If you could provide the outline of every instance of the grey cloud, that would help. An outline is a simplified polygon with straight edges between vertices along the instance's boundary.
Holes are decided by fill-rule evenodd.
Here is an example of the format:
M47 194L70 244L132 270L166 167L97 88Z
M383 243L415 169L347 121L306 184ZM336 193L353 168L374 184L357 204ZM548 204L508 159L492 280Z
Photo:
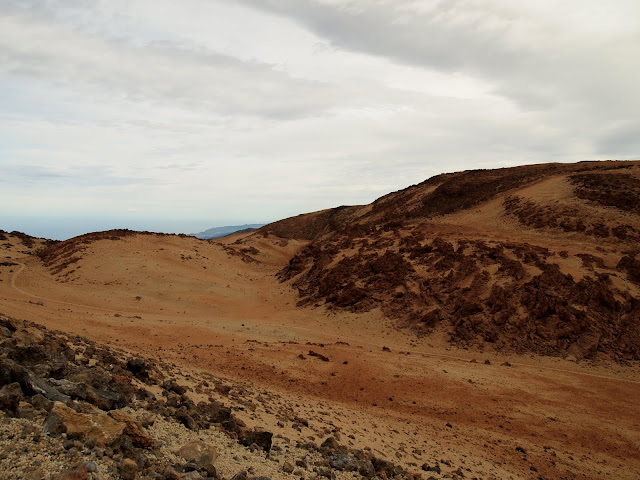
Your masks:
M453 71L470 67L502 71L520 62L522 52L510 48L504 41L504 34L508 29L508 18L499 18L501 25L490 28L483 27L483 11L469 11L471 4L463 0L452 0L436 3L426 12L411 11L411 2L384 1L372 2L361 2L362 8L357 8L357 1L349 8L344 6L350 4L329 3L313 0L243 0L246 4L278 14L287 16L303 24L338 47L388 57L399 61L422 66L435 66L443 70ZM454 17L463 11L472 14L471 18L459 20Z
M9 164L2 165L3 177L0 182L9 185L19 184L26 185L36 185L40 188L68 186L74 187L123 186L150 184L158 183L153 179L145 176L135 177L120 176L107 167L95 166L70 167L63 169L57 169L42 165Z
M609 131L602 135L598 142L597 149L598 153L606 155L613 153L619 158L636 159L640 159L640 127L637 125L628 124L621 126L615 126L608 129Z
M4 33L0 38L0 73L31 78L40 81L48 79L68 88L88 88L118 96L124 95L135 101L149 101L209 111L224 115L252 115L282 119L296 118L329 109L339 101L339 93L333 87L312 81L292 78L270 65L256 61L244 61L199 47L172 42L137 43L133 40L96 36L70 28L63 24L46 21L46 14L32 15L31 9L21 13L0 14L0 25Z
M561 24L536 25L523 32L517 20L517 5L508 10L491 3L482 4L465 0L450 0L432 3L430 8L420 10L415 2L398 0L335 2L316 0L241 0L253 7L290 18L324 38L336 47L388 58L394 61L449 72L460 72L482 78L494 85L495 91L510 98L523 108L537 110L578 103L590 113L605 112L615 115L631 115L640 105L640 95L635 85L640 75L640 65L634 60L640 53L638 34L598 43L590 35L573 41L564 39Z

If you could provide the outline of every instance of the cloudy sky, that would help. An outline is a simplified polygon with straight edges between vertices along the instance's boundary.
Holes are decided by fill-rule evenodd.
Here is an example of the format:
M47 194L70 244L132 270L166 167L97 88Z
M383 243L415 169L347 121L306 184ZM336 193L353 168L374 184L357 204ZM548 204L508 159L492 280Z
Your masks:
M640 3L636 0L441 0L0 0L0 228L57 238L118 226L172 232L192 232L219 225L266 222L305 212L341 205L367 203L386 193L414 184L441 172L545 162L640 158Z

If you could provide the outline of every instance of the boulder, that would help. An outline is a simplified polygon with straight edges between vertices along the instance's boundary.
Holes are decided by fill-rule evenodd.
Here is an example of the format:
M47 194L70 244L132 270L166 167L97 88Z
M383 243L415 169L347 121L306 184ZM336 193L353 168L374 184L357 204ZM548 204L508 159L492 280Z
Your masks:
M102 410L113 410L122 408L127 405L126 397L120 393L101 389L90 386L87 386L87 395L86 400Z
M62 393L69 396L73 399L79 399L84 400L87 398L88 392L87 385L83 383L73 382L69 381L65 379L58 380L51 378L47 380L47 383L55 388Z
M246 471L242 470L234 475L231 479L232 480L247 480L248 476Z
M4 386L0 389L0 410L9 412L14 413L17 411L18 406L23 398L23 393L19 383L15 382Z
M55 402L52 409L43 426L43 432L52 434L61 433L66 433L69 439L79 439L85 442L97 443L100 447L114 444L122 438L126 425L117 421L106 414L96 409L91 413L79 413L60 402Z
M177 451L177 454L188 462L193 462L199 467L205 467L214 464L218 455L217 451L212 447L200 440L196 440L186 444Z
M108 413L109 416L118 422L125 425L124 433L131 439L133 446L141 448L151 448L154 446L155 442L153 438L149 436L140 423L127 413L121 410L113 410Z
M164 389L175 393L179 395L182 395L186 393L187 389L187 388L178 384L177 383L175 379L171 379L164 382L163 381L162 388Z
M329 456L329 463L331 467L337 470L344 471L357 471L359 468L359 462L355 458L343 451L341 451L333 455Z
M339 443L335 437L328 437L321 445L319 449L320 452L325 454L333 452L339 449L340 448L340 444Z
M21 348L21 349L38 345L41 345L45 339L45 335L43 331L39 329L32 327L25 327L17 330L13 333L12 338L15 342L17 348Z
M122 461L119 467L119 472L121 480L135 480L137 477L138 466L136 462L132 460L127 458Z
M241 439L239 443L245 446L250 446L254 444L261 448L266 452L268 452L271 450L273 434L271 432L261 431L251 431L246 433L243 439Z
M132 374L141 380L145 381L149 379L149 368L146 362L141 359L137 358L128 360L126 367Z
M86 466L79 466L77 467L73 467L55 475L51 476L51 480L88 480L88 474Z
M50 385L44 380L39 377L32 371L10 359L0 358L0 386L15 382L19 383L24 393L28 395L40 394L52 401L57 401L66 403L72 399L68 396L63 394L54 387Z

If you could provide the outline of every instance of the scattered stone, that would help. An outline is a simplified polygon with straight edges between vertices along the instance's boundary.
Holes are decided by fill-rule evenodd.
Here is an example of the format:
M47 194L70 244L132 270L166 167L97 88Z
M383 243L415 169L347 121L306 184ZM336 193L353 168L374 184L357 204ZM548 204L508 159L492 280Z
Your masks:
M60 402L55 403L43 427L43 432L53 434L66 433L69 438L75 438L86 441L94 440L99 445L104 446L113 444L121 438L125 428L125 425L113 419L106 414L97 410L90 414L79 413Z
M245 446L250 446L254 444L261 448L266 452L268 452L271 450L273 434L271 432L261 431L249 431L245 436L239 443Z
M101 389L88 386L87 400L88 402L103 410L113 410L125 407L127 404L126 398L120 393Z
M85 466L80 466L78 467L73 467L51 477L51 480L88 480L87 469Z
M198 424L191 415L189 415L186 411L182 410L177 411L175 415L176 420L183 424L187 428L191 430L198 430L199 428Z
M344 471L357 471L359 467L359 464L357 460L345 452L342 451L330 456L329 459L329 463L331 467L337 470Z
M187 461L195 463L199 467L204 467L215 464L218 454L216 450L201 440L197 440L188 443L179 449L177 453L178 455Z
M132 443L135 447L146 448L153 448L155 441L149 436L140 423L127 413L121 410L112 410L108 415L116 421L125 425L124 433L130 438Z
M185 473L186 474L179 476L180 480L198 480L203 478L201 474L197 471L194 471L196 470Z
M441 470L440 465L436 462L434 466L431 466L426 463L421 466L422 470L425 471L430 472L434 472L438 474L441 474Z
M179 395L184 395L187 391L186 387L177 384L176 380L175 379L171 379L164 382L163 381L162 388L164 389L175 393Z
M323 355L312 350L309 350L308 355L311 356L316 357L325 362L329 362L329 358Z
M14 413L16 413L20 401L24 398L22 390L19 383L15 382L4 386L0 389L0 410L8 411Z
M87 461L82 463L82 466L85 467L88 473L97 473L98 471L98 466L96 462L92 461Z
M49 412L53 406L53 402L49 400L40 394L37 394L30 398L31 403L37 410L43 410Z
M137 476L138 466L136 462L128 458L123 460L120 464L119 469L120 478L123 480L135 480Z
M32 327L27 327L25 328L21 328L17 330L13 333L12 338L15 343L17 348L22 349L39 345L43 343L45 339L45 335L43 331L39 329Z
M52 401L70 402L72 398L63 394L39 377L32 371L24 367L11 359L4 358L0 358L0 385L4 385L15 382L19 383L24 394L29 395L40 394Z
M145 381L149 379L149 367L145 361L141 359L137 358L128 360L126 367L133 375L142 380Z
M327 453L332 452L340 448L340 445L335 437L328 437L321 445L319 450L324 453L326 452Z
M247 472L244 470L242 470L234 475L231 479L232 480L247 480Z

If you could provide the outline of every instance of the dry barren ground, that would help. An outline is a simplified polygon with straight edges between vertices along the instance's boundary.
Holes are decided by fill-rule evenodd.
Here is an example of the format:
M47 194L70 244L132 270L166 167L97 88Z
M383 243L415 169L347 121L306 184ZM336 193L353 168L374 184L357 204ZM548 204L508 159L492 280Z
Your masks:
M229 381L249 385L270 401L251 403L244 421L269 426L275 434L294 439L320 441L329 433L337 433L344 445L369 449L417 473L423 464L441 464L441 473L421 471L424 478L581 478L638 479L640 470L640 375L636 364L615 364L604 359L578 362L556 358L510 355L487 350L463 350L448 346L444 330L422 338L395 328L376 310L362 314L330 312L321 307L296 308L297 296L288 286L274 281L274 275L302 243L270 238L255 241L257 263L229 250L229 245L173 236L134 235L116 240L100 240L86 245L79 261L55 275L30 253L40 244L28 248L16 237L8 236L1 249L6 265L0 267L0 312L117 347L136 354L159 358L183 368L212 373ZM304 418L309 426L281 418Z

